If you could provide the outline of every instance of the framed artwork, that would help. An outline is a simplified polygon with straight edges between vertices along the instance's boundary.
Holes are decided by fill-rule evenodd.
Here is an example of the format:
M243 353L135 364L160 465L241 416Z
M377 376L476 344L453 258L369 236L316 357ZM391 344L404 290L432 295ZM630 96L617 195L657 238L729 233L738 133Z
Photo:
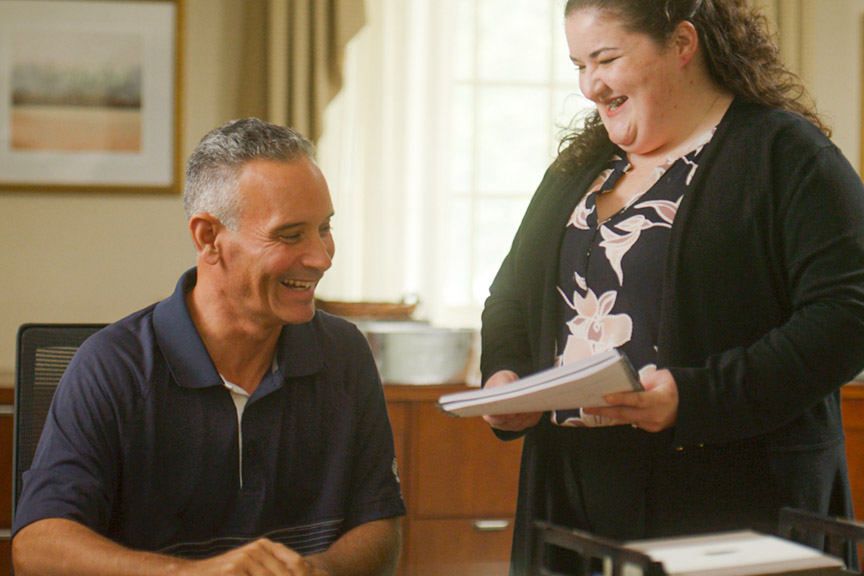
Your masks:
M0 190L63 192L179 192L181 165L179 153L180 4L181 0L70 1L66 0L0 0Z

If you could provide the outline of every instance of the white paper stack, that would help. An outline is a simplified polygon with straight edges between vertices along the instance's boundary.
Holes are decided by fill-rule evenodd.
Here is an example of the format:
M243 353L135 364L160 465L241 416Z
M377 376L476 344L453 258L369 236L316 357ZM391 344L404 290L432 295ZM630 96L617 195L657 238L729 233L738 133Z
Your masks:
M627 543L626 547L646 553L653 559L662 563L666 573L671 576L759 576L770 575L825 576L843 574L844 565L841 560L799 543L773 536L750 531L737 531L725 533L688 537L646 540Z
M506 385L445 395L439 397L439 406L445 411L454 415L467 417L472 416L519 413L570 409L605 405L604 396L617 392L642 390L636 373L626 356L614 349L578 361L545 370Z

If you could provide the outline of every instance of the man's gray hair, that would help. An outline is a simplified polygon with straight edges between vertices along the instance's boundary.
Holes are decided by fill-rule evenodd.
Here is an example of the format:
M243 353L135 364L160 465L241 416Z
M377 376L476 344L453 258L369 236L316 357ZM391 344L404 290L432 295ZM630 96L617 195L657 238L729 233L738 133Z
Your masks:
M237 231L242 213L241 199L236 191L240 171L245 164L256 159L283 161L291 161L306 157L315 161L315 147L311 142L292 129L268 123L256 118L247 118L229 122L213 130L203 137L187 161L184 204L187 219L197 213L208 213L219 219L222 224L230 230Z

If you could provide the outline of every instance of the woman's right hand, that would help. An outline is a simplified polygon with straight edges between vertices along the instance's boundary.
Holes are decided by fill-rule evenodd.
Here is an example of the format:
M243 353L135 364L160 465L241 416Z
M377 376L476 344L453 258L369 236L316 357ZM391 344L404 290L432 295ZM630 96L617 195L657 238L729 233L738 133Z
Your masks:
M492 427L503 431L520 432L538 424L542 416L542 412L533 412L531 413L505 414L497 415L484 415L483 419ZM487 380L484 386L486 389L507 384L519 379L518 375L514 372L509 370L503 370L495 373Z

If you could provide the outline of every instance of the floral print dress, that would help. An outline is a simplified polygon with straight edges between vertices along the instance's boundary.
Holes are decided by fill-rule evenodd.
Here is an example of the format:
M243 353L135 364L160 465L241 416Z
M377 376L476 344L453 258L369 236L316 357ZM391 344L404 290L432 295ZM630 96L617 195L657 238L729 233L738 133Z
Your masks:
M690 151L681 157L668 159L652 173L652 179L641 193L636 194L622 209L604 221L599 223L595 204L597 196L614 189L616 181L631 168L624 152L614 156L573 211L564 235L560 256L558 285L560 326L557 342L556 362L559 366L615 347L624 352L641 376L656 369L656 347L659 330L663 267L672 225L681 201L698 168L698 158L715 133L713 129L701 136ZM566 426L603 426L617 424L610 419L583 414L577 409L552 412L552 423Z

